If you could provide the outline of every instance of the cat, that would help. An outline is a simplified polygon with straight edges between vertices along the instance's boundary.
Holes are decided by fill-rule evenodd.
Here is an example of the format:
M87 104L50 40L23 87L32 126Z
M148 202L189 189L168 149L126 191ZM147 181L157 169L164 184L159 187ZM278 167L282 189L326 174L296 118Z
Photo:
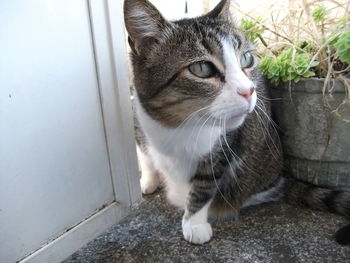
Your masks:
M203 244L211 239L213 232L207 217L211 215L218 217L231 217L237 216L241 208L265 202L275 201L284 198L290 203L308 206L315 209L328 210L350 217L350 193L318 187L282 176L283 156L278 133L271 119L271 107L267 87L258 69L258 58L254 51L254 47L237 27L229 11L230 0L222 0L211 12L199 17L171 22L166 20L156 8L148 0L124 0L124 16L131 53L135 90L134 106L135 110L135 129L142 174L140 182L143 194L153 193L164 180L168 201L178 207L184 209L182 228L184 239L195 244ZM346 227L338 233L338 239L346 238L350 231Z

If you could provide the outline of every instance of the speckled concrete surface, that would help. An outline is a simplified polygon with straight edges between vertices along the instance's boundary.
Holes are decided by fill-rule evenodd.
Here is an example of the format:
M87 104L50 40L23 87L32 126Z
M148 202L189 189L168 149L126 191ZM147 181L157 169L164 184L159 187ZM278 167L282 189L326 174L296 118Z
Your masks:
M91 262L104 262L108 263L131 262L213 262L257 263L278 262L288 263L303 262L328 262L333 263L350 262L350 246L340 246L333 239L333 235L337 228L347 223L345 219L339 216L290 206L286 204L271 204L247 209L241 213L239 220L235 222L218 223L213 225L214 237L209 243L201 246L189 244L182 238L181 227L181 213L166 202L163 192L158 193L145 197L143 201L134 211L131 215L64 261L64 263Z

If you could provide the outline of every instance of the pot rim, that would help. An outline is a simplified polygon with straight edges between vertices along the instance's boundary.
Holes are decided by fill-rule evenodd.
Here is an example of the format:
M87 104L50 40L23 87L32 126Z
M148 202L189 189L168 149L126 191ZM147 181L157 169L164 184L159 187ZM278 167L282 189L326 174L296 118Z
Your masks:
M270 84L269 87L270 88L274 89L294 92L313 93L323 94L323 90L325 79L326 78L303 78L298 82L297 83L291 82L285 82L281 83L277 86ZM330 79L330 87L326 89L326 93L342 93L344 94L346 89L344 84L341 80L337 79ZM349 81L350 83L350 78Z

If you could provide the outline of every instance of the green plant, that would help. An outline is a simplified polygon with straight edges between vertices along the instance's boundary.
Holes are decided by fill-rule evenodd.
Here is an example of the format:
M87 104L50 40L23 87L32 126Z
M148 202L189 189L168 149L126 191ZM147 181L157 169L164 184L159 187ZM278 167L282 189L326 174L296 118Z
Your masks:
M313 8L312 14L311 12L313 18L315 22L319 22L321 23L325 21L326 17L329 12L328 11L324 5L322 5L318 7L314 9Z
M309 70L315 67L320 63L316 61L311 62L312 58L309 54L300 51L296 51L291 48L285 50L276 57L267 56L263 57L260 64L260 68L264 75L273 83L277 85L281 82L291 81L298 82L302 77L306 77L304 78L315 76L315 72Z
M257 43L257 39L260 39L264 45L267 45L262 36L262 33L265 31L263 27L261 26L262 20L261 18L258 18L254 21L250 19L248 19L242 18L240 22L240 29L245 32L245 33L247 37L251 42L255 44Z
M336 42L334 44L335 49L340 61L346 63L350 64L350 30L339 35Z
M314 1L310 3L306 1L298 1L296 0L292 9L283 12L288 15L283 19L277 20L271 13L272 21L270 24L264 19L260 18L256 19L246 14L248 18L241 19L240 27L246 34L249 39L255 43L258 48L261 59L260 68L263 74L274 84L291 81L297 82L302 78L315 77L326 78L326 82L331 78L338 78L342 79L350 77L350 18L349 11L350 5L344 1L342 2L335 0L329 1ZM329 2L336 3L336 7L331 8Z

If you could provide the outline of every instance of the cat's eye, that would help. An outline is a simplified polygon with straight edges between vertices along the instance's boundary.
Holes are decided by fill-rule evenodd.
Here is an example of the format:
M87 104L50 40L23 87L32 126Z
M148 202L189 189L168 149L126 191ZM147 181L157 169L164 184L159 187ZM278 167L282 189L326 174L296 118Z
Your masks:
M250 52L246 52L241 56L240 60L240 64L242 69L247 68L248 68L252 67L254 63L254 59L252 54Z
M211 62L201 61L202 62L197 62L192 64L188 67L190 72L194 75L201 78L208 78L214 76L217 72L216 68L214 66Z

